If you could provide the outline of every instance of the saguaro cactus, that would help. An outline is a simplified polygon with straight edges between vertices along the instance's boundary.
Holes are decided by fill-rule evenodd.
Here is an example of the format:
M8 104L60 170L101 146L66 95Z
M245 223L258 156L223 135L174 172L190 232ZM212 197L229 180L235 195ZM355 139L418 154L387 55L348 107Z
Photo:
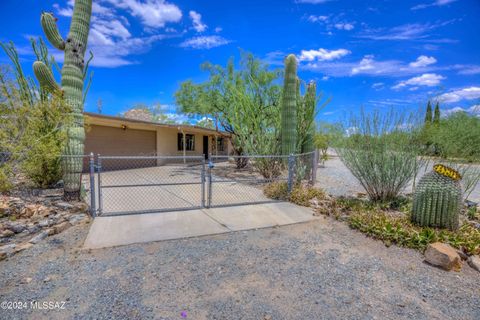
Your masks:
M315 120L316 108L316 83L312 80L307 87L307 91L305 97L305 117L306 131L305 136L301 150L303 154L304 153L310 152L314 151Z
M85 64L84 57L89 33L92 8L92 0L76 0L74 6L69 33L66 42L59 33L54 16L50 13L41 13L41 25L46 36L53 46L60 50L64 51L64 61L61 73L61 88L56 82L50 69L41 61L34 62L33 67L34 73L40 84L42 90L49 92L61 91L66 102L72 109L72 123L70 127L66 128L68 140L63 153L67 156L62 159L64 171L64 199L78 199L80 195L82 164L83 159L78 156L83 154L85 137L83 113L83 104L84 74Z
M412 211L412 221L417 224L424 226L437 227L453 229L457 229L459 222L459 213L461 208L462 198L462 192L460 182L461 177L457 172L450 168L440 165L435 165L433 171L424 175L418 184L415 190L414 195Z
M297 128L297 99L296 95L297 89L297 63L295 55L291 54L287 56L285 63L285 67L284 84L282 100L281 123L281 151L285 156L296 152L297 134L296 130Z

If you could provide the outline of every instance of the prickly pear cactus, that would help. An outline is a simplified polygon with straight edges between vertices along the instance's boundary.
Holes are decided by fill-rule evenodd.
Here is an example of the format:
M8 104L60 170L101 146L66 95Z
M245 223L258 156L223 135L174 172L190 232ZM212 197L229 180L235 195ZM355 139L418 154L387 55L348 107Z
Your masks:
M295 55L291 54L286 57L285 66L284 85L281 106L282 107L281 114L281 151L283 155L287 155L296 153L297 135L296 128L297 130L297 63Z
M46 36L53 46L60 50L64 51L64 61L61 73L61 88L56 82L50 69L41 61L34 62L33 67L34 73L40 84L42 90L49 92L61 92L65 100L71 107L73 124L67 130L68 139L64 152L66 156L62 159L64 171L64 196L67 200L80 198L81 175L83 159L79 156L83 155L85 138L83 112L83 96L85 63L84 59L90 26L92 7L92 0L76 0L74 6L69 35L65 41L60 34L57 27L56 20L51 13L41 13L41 25Z
M425 174L419 182L414 192L412 214L412 221L417 224L423 226L445 228L453 230L458 228L459 220L459 215L462 203L462 191L460 183L461 177L455 170L439 164L434 166L434 170L432 172Z

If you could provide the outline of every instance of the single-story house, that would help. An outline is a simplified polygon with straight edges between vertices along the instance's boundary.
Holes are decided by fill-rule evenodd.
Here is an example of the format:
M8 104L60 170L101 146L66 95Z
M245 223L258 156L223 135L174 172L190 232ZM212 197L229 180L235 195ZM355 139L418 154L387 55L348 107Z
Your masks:
M85 112L85 130L86 134L85 147L85 154L95 153L105 156L197 156L203 155L207 158L209 154L216 155L231 155L232 149L229 133L192 125L176 124L166 124L106 115ZM161 165L169 161L160 158L155 165ZM135 166L133 162L128 166Z

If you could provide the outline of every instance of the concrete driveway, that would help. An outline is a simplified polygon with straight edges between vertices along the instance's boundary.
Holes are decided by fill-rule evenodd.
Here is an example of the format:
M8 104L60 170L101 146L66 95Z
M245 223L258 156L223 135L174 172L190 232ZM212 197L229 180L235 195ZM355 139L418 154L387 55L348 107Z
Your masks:
M305 222L317 219L310 208L302 207L285 202L272 203L238 206L193 210L166 212L145 214L98 217L94 220L84 244L85 249L94 249L139 243L227 233L229 232L279 226Z

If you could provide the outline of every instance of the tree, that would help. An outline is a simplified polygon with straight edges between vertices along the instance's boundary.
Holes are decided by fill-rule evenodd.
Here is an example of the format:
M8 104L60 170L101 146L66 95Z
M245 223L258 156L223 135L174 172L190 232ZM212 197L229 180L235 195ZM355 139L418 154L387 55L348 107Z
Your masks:
M435 107L434 112L433 123L438 125L440 122L440 113L439 102L437 102Z
M176 102L184 113L192 115L212 117L226 131L232 134L233 149L236 155L253 154L278 154L279 143L278 143L280 116L280 108L279 108L281 89L277 82L281 70L269 70L269 66L249 53L242 53L238 71L235 67L234 60L230 59L225 67L208 63L202 64L201 68L209 74L208 80L198 85L189 80L182 82L179 89L175 94ZM246 165L246 160L240 157L237 166L241 167Z
M425 120L425 124L429 124L432 123L432 109L430 101L428 101L427 106Z

